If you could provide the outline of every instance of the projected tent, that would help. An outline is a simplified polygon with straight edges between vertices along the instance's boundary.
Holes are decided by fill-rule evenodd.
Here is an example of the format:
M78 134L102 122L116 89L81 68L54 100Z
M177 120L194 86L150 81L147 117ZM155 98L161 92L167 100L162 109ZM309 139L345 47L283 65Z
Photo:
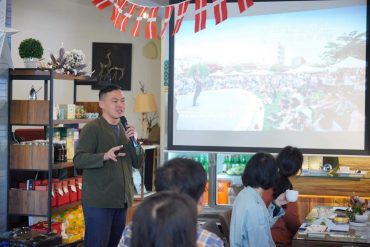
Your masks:
M363 60L362 60L355 58L351 57L347 57L347 58L343 60L338 63L331 66L333 68L339 69L344 68L365 68L366 66L366 62Z
M303 65L295 69L290 70L284 73L296 74L303 73L317 73L326 71L328 69L325 67L321 67L323 68L317 67L313 67L306 64Z

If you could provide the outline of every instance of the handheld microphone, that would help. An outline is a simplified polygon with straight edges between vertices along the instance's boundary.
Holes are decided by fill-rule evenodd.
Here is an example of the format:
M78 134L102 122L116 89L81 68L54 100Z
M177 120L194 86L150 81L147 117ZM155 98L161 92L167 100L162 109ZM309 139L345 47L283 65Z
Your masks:
M123 117L120 117L120 119L125 130L127 130L128 124L127 120L125 116L121 116ZM135 137L132 136L129 138L131 143L134 148L138 147L139 145L136 140Z

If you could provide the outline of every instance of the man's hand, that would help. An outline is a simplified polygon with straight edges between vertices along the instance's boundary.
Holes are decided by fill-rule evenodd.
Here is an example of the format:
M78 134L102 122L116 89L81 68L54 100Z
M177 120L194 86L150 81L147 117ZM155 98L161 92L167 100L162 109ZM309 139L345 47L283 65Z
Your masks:
M125 136L126 134L127 139L130 139L130 137L135 137L133 138L137 139L137 133L134 127L135 126L129 125L127 125L127 127L125 131Z
M110 149L110 150L105 153L104 154L104 158L102 159L107 160L112 160L116 162L117 162L117 157L122 157L126 156L126 153L119 152L123 147L123 145L119 145L121 146L117 146ZM118 153L115 152L119 151L118 152Z

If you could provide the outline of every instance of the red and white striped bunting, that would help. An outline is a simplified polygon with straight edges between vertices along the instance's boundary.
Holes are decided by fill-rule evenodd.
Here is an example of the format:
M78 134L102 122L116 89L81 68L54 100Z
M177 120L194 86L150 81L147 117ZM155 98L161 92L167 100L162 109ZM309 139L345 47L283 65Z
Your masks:
M135 25L134 26L131 32L131 35L134 37L138 37L140 33L140 29L143 18L143 16L146 10L146 7L144 6L142 7L140 7L139 13L136 19Z
M151 8L148 19L147 18L146 27L146 38L149 39L157 38L157 34L156 29L157 31L156 24L158 11L158 7L154 7L156 8Z
M98 9L102 10L112 5L113 5L111 20L116 28L124 32L126 31L126 26L129 19L134 15L136 10L138 11L134 26L131 31L131 35L135 37L140 36L140 28L143 21L145 21L145 37L148 39L152 39L163 36L168 26L173 13L176 13L174 15L175 23L172 35L175 35L179 30L183 20L187 12L190 0L186 0L178 3L165 6L155 7L139 5L140 4L133 3L129 0L92 0L92 2ZM207 10L207 0L195 0L195 32L198 32L206 28ZM215 18L216 25L224 21L228 18L227 4L227 0L212 0L212 4ZM159 36L157 34L157 16L160 8L164 8L164 15L163 24ZM253 5L253 0L238 0L238 5L240 13L243 13L245 10ZM144 16L146 11L149 11L149 18L145 20Z
M168 25L169 25L169 23L172 13L174 9L174 6L172 5L168 6L166 6L165 9L165 15L162 29L160 35L161 38L164 34L166 30Z
M189 2L189 0L182 2L181 3L177 5L177 14L175 18L175 24L174 29L172 35L175 35L179 30L186 13L188 8Z
M243 13L245 10L253 5L253 0L238 0L238 4L240 13Z
M206 28L207 10L207 0L195 0L195 32L198 32Z
M228 18L227 11L227 1L225 0L213 0L214 15L215 17L216 25L217 25L223 21L224 21Z

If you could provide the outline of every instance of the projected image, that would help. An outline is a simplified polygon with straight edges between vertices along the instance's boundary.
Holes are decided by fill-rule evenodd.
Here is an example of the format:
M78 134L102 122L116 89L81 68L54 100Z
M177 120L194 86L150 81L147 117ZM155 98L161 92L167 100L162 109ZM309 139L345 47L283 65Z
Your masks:
M218 26L214 26L214 20L207 21L207 29L194 35L194 22L190 20L184 21L175 42L174 80L174 129L181 130L263 131L363 132L365 124L366 15L366 5L351 6L315 9L231 18Z

